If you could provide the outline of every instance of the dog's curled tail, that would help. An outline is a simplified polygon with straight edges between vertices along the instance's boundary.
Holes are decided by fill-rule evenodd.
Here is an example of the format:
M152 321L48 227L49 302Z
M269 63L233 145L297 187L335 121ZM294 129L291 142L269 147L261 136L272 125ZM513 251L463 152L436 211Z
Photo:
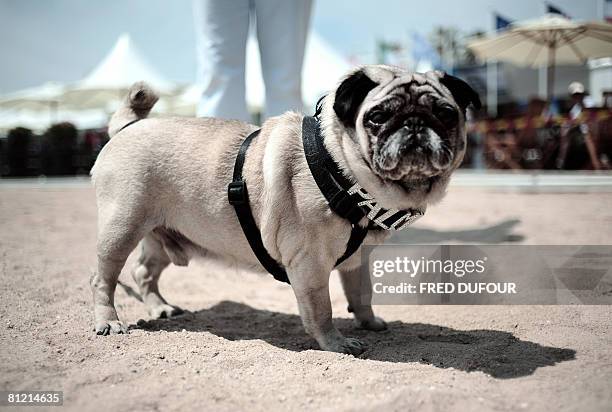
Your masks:
M159 97L153 89L144 82L137 82L131 86L121 106L113 115L110 120L108 129L109 137L112 137L130 123L147 117L150 111L157 101Z

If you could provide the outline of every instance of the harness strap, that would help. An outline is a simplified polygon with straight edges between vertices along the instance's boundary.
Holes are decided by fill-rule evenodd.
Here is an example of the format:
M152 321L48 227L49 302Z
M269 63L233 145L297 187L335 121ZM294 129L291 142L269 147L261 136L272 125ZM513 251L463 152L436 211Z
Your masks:
M363 199L356 200L342 187L350 187L354 185L339 170L339 168L329 153L323 145L318 124L318 120L314 117L305 116L303 120L302 129L302 136L305 155L311 172L320 190L326 199L331 209L339 216L346 219L355 227L367 214L365 210L358 205L358 201Z
M251 248L261 264L276 280L287 283L290 283L284 268L269 255L263 244L261 233L257 226L251 210L246 182L243 177L242 172L247 150L254 138L259 134L260 130L257 130L249 135L242 143L239 150L234 167L233 180L228 187L228 199L230 204L234 206L239 222Z
M117 134L129 126L130 126L135 123L143 119L141 118L137 118L127 123L114 133Z
M250 246L253 252L261 264L276 280L287 283L290 283L285 269L275 260L270 256L263 244L261 233L256 223L251 210L246 182L243 177L242 172L247 151L249 146L256 136L260 133L259 129L248 136L241 145L236 158L233 175L233 180L228 186L228 198L229 202L235 209L240 224ZM361 245L367 234L368 228L353 224L350 237L347 243L347 248L345 252L336 262L336 266L354 254Z
M304 150L309 168L321 192L327 201L330 208L333 212L347 220L355 227L366 215L369 220L368 230L402 230L423 215L423 211L416 209L399 210L395 209L386 209L379 206L374 198L356 182L347 177L326 148L319 123L319 118L306 116L303 120L302 127L302 137ZM316 112L320 111L319 104Z
M368 227L361 227L358 225L353 225L351 231L350 237L348 241L346 250L344 254L340 257L336 263L336 267L337 266L354 254L359 248L363 242L368 233Z

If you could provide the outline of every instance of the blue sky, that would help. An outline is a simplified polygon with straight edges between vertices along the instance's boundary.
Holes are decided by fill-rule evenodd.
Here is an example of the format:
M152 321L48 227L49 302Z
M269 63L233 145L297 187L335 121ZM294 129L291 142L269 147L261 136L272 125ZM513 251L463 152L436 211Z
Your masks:
M129 31L142 52L162 74L174 81L189 82L195 80L196 66L194 31L190 0L113 0L95 1L73 0L0 0L0 49L4 61L0 68L0 93L40 84L46 81L76 81L92 69L113 45L121 32ZM492 29L494 11L508 18L518 20L540 16L546 11L544 1L520 0L439 0L433 1L395 0L315 0L311 26L337 50L345 55L373 56L376 39L406 41L413 30L426 35L437 25L452 26L466 32ZM603 0L554 0L553 4L574 18L588 20L598 18Z

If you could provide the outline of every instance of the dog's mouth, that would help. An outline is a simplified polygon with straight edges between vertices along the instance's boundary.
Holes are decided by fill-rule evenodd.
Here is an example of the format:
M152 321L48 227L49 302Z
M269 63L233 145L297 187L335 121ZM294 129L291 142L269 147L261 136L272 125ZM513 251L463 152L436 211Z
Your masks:
M454 160L454 154L448 143L431 130L427 129L417 135L400 129L379 144L375 145L371 155L371 165L374 172L384 181L395 184L408 191L412 191L420 189L429 189L443 175L447 173Z
M448 173L445 171L439 171L434 174L432 172L428 173L422 173L422 169L415 171L405 171L399 174L398 178L396 174L388 175L384 173L376 173L382 181L388 184L393 185L402 189L407 193L422 192L429 193L437 182Z
M441 177L441 175L423 178L410 178L397 181L390 181L400 187L405 191L409 193L416 191L423 191L429 193L434 185Z
M411 193L418 191L429 193L434 185L446 174L442 172L435 175L422 175L415 173L402 174L400 178L395 178L384 173L380 173L377 168L372 166L372 162L367 160L364 158L365 162L370 164L371 168L383 184L395 186L400 188L407 193Z

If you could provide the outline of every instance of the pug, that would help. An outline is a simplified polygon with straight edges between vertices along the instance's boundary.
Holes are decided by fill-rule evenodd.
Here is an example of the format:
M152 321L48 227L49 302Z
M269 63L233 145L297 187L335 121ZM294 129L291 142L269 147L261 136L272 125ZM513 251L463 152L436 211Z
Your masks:
M112 117L109 124L110 141L101 152L91 172L98 208L97 269L91 278L96 334L127 333L127 328L118 318L114 303L114 294L120 272L132 250L138 246L141 254L131 272L150 315L155 318L167 318L180 314L182 309L167 302L157 288L161 272L171 263L183 266L196 256L204 256L237 263L248 269L263 271L242 230L234 210L228 203L227 192L238 150L247 136L256 130L256 126L237 121L212 118L146 118L158 97L145 83L137 83L130 89L123 106ZM464 81L441 72L412 73L396 67L373 65L354 69L320 103L319 126L323 144L343 174L385 209L422 210L442 198L452 173L461 163L466 147L466 108L471 104L480 105L477 93ZM345 251L352 228L351 223L333 212L309 170L302 140L302 114L289 112L266 121L246 152L243 175L248 184L250 207L267 253L286 269L304 327L323 350L359 355L366 347L357 339L346 337L334 326L328 286L330 275L338 259ZM386 329L386 322L373 314L369 296L362 294L359 253L355 253L336 267L357 328L379 331ZM381 244L390 231L370 230L363 243ZM365 215L358 225L368 226L370 218Z

